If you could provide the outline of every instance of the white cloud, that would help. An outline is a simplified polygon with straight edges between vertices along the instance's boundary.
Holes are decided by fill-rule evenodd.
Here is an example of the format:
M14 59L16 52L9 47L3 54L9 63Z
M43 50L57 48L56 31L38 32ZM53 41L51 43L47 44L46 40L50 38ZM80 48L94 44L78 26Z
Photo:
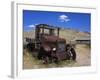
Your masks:
M35 28L35 25L31 24L33 25L28 25L28 27L33 28Z
M61 22L66 22L70 21L69 17L66 15L61 15L60 14L59 19Z

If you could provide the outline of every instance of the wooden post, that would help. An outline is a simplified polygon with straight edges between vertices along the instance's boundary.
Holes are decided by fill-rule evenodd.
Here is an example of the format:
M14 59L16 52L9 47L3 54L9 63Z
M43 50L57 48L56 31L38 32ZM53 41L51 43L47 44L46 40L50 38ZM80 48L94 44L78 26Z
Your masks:
M59 32L60 28L58 28L58 32L57 33L59 37Z

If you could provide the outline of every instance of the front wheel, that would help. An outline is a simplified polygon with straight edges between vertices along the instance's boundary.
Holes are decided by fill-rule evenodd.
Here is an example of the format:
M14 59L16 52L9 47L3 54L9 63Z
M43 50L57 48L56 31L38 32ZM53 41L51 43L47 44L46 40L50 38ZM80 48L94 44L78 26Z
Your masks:
M67 53L69 57L70 60L72 60L76 61L76 53L74 49L72 48L68 51L67 52Z

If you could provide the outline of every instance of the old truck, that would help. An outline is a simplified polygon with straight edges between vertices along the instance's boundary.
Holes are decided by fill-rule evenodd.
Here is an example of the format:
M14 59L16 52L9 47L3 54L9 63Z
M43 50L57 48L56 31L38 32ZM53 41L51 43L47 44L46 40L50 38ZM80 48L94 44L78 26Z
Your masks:
M37 26L36 24L35 33L35 38L33 42L30 38L29 40L29 44L27 44L28 48L31 48L31 50L33 49L37 49L38 53L37 58L43 60L44 63L57 62L61 61L62 60L74 60L75 62L76 58L76 53L74 49L71 45L72 44L66 44L66 40L64 38L60 38L59 36L61 27L60 29L60 27L56 27L45 24L38 24Z

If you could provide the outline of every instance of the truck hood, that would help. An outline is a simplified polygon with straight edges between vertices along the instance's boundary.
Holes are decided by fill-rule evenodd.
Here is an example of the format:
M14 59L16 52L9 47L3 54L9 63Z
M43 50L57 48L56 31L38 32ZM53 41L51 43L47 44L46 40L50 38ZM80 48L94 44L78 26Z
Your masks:
M43 36L43 38L45 41L54 42L58 41L61 42L66 42L66 40L62 38L59 38L59 36Z

